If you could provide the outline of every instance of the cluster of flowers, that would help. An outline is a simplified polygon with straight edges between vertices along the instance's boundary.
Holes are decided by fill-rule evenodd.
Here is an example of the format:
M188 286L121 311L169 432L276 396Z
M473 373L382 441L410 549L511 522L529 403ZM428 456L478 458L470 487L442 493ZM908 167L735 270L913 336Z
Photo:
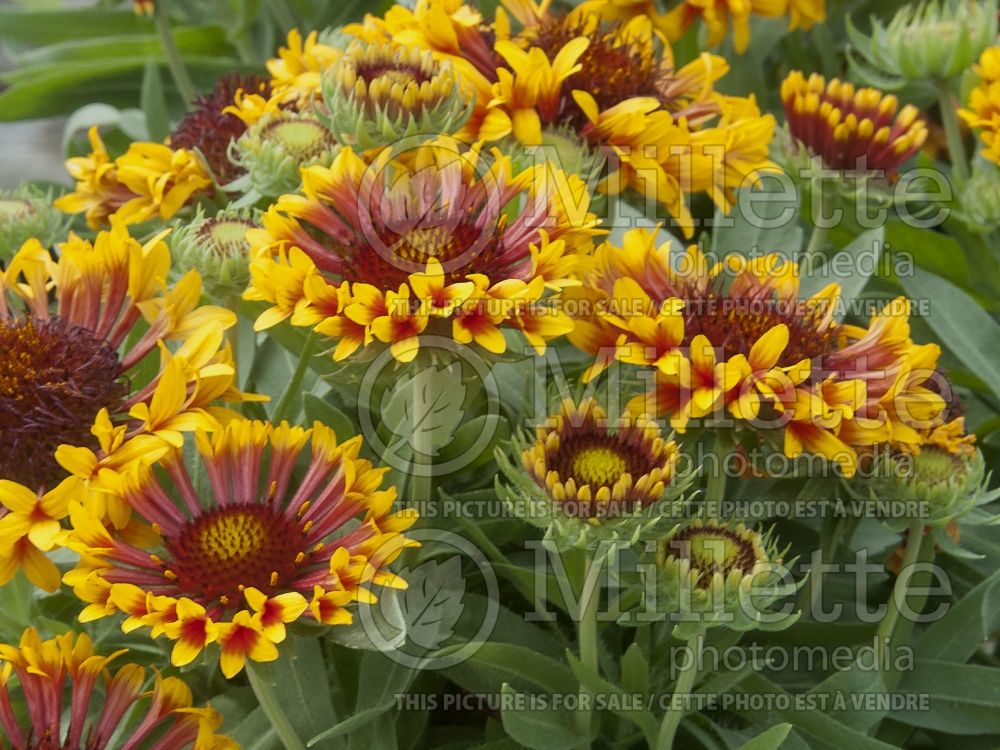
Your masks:
M768 157L777 121L751 98L721 94L714 86L730 69L723 57L705 53L678 69L669 45L701 18L714 44L733 27L736 50L747 47L749 15L788 16L793 29L823 20L821 0L688 1L663 15L647 0L588 0L567 14L527 0L503 0L492 21L459 0L420 0L331 33L291 34L264 78L229 76L196 102L165 143L135 143L114 159L92 128L90 155L68 160L76 190L53 201L56 210L83 215L96 237L63 236L48 196L21 191L0 203L27 236L0 271L0 586L22 568L33 584L50 591L65 582L85 605L81 621L122 614L124 628L171 640L173 665L187 665L213 644L228 678L252 661L274 660L291 622L345 625L356 605L374 602L373 586L406 586L388 568L407 546L415 513L394 510L396 487L382 488L385 471L360 457L361 441L317 423L308 428L244 419L238 405L263 398L240 391L231 343L238 301L257 303L259 332L287 323L327 342L335 361L387 349L400 364L416 360L424 337L435 334L498 356L520 340L540 355L559 336L594 358L587 380L616 362L643 369L651 386L611 422L596 402L566 403L521 451L520 464L497 458L524 502L568 538L660 535L656 507L679 498L678 446L661 435L659 417L681 434L693 423L776 444L791 459L805 452L824 456L848 475L879 446L970 462L976 454L935 378L941 348L911 340L907 299L894 299L864 327L839 322L837 284L801 300L798 264L777 254L709 260L695 244L679 254L644 228L596 246L605 196L625 193L662 208L687 239L694 235L691 198L700 193L728 212L738 190L781 168ZM894 173L924 144L928 131L917 111L878 91L792 71L780 88L790 134L800 150L833 170ZM740 526L716 522L686 526L661 542L661 563L701 589L727 592L779 553L771 539ZM42 642L30 632L21 648L1 648L0 692L12 667L26 692L61 691L66 674L84 686L107 666L84 639ZM149 722L174 721L157 746L227 747L213 713L195 708L179 683L157 680ZM994 152L998 105L995 48L984 55L968 118ZM108 704L121 708L134 699L142 670L126 666L108 684ZM88 689L75 687L69 732L82 727ZM64 576L46 553L61 545L80 558ZM39 712L34 728L59 737L59 716ZM12 737L20 730L0 699L0 722ZM109 712L96 730L112 732L120 715ZM135 226L154 221L153 235L140 242ZM14 245L15 232L0 225L0 241Z

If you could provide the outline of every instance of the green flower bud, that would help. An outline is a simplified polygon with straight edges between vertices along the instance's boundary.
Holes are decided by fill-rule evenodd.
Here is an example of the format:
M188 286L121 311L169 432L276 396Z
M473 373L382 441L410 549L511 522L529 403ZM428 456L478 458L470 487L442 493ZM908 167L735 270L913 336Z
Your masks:
M226 190L244 192L244 197L234 202L237 208L252 205L262 198L272 199L287 193L295 192L301 184L300 169L317 164L330 165L339 148L333 135L314 115L306 113L282 112L276 115L266 116L249 128L246 133L231 145L230 159L247 173L228 185Z
M790 574L770 533L764 535L741 524L735 525L724 521L696 519L688 526L674 530L658 544L656 556L656 585L652 588L647 581L645 606L647 610L668 614L678 621L673 631L675 636L686 640L707 628L721 626L740 632L755 629L782 629L792 624L799 614L786 614L770 611L771 606L780 599L796 592L801 583L789 582Z
M1000 223L1000 170L990 165L977 165L973 175L964 188L961 198L963 213L971 227L983 233L992 232Z
M848 33L855 50L865 59L863 63L850 55L852 68L871 85L896 90L910 82L950 78L969 68L994 41L998 33L997 0L927 0L921 3L902 6L886 27L873 17L871 37L865 37L848 21Z
M350 46L340 60L324 77L322 85L323 107L321 118L341 142L363 149L383 147L405 138L425 135L429 137L453 134L465 124L472 112L472 101L463 94L463 87L449 62L435 60L429 52L419 49L378 44L355 43Z
M594 188L606 164L606 156L601 152L596 152L570 127L558 126L542 128L542 144L533 146L522 144L511 138L501 144L501 151L510 156L516 168L521 169L527 168L539 163L550 162L567 174L575 174Z
M629 416L610 421L601 407L590 398L577 405L567 398L558 414L552 416L536 430L535 442L514 438L513 445L520 454L520 466L516 466L503 451L497 450L497 461L509 485L497 481L497 489L514 515L546 531L545 539L558 550L603 548L609 552L616 543L633 544L643 539L656 539L682 515L685 503L682 496L694 477L677 477L676 466L679 454L676 444L662 436L659 426L651 420Z
M68 219L53 207L51 193L44 193L35 187L26 184L13 191L0 191L0 261L7 263L25 241L36 237L44 247L50 247L58 240L68 225Z
M968 517L980 506L1000 498L1000 490L989 491L984 460L980 450L971 445L964 445L955 450L932 444L922 446L919 454L887 453L881 458L869 487L870 494L874 499L907 501L913 512L903 517L890 519L885 524L893 530L901 533L914 520L924 520L927 526L942 528L955 519L977 520ZM992 520L992 516L985 516L979 520Z
M247 231L257 226L249 211L231 210L221 211L211 218L206 218L200 209L193 220L177 228L169 237L174 270L179 276L196 269L202 277L204 295L213 302L223 303L241 295L250 282L249 261L250 245L246 238Z

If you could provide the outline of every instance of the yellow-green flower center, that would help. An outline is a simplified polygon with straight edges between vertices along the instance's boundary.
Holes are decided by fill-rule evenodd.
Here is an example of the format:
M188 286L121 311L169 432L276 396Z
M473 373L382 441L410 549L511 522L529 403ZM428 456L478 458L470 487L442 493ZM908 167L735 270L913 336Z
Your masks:
M756 532L742 527L732 528L724 524L712 524L705 525L693 525L681 530L663 542L660 551L661 565L668 557L689 562L691 569L699 572L697 586L707 588L716 572L726 578L735 569L748 575L757 564L768 560L760 535Z
M201 238L206 241L211 251L222 257L236 257L246 255L249 250L249 244L246 239L246 231L256 225L248 219L230 218L207 220L198 233Z
M268 125L263 135L266 139L279 144L294 158L299 161L305 161L316 157L335 145L333 138L329 131L318 121L306 119L278 119Z
M585 483L596 487L611 486L627 471L628 465L625 459L616 451L606 447L598 446L584 449L577 453L572 463L572 472L575 477Z
M0 198L0 226L9 225L28 219L37 213L36 207L29 201L22 199L4 198Z

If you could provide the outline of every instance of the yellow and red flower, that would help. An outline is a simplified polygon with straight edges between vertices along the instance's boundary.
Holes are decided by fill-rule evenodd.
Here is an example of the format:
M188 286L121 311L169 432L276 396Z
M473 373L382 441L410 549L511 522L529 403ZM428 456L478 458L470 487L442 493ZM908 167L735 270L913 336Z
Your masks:
M80 617L87 620L122 612L129 616L123 628L144 627L175 642L170 660L177 666L191 662L208 644L218 643L223 673L229 678L241 670L246 660L267 661L277 658L276 644L285 639L285 625L305 617L329 624L349 623L351 603L374 601L371 586L405 587L405 583L388 571L388 566L410 542L402 533L416 520L414 512L392 511L396 488L379 489L385 471L358 457L362 439L355 437L340 443L332 430L316 422L310 429L236 419L212 434L197 433L199 471L207 477L208 491L197 491L181 448L173 449L154 466L135 464L123 477L123 494L145 531L115 531L82 505L72 504L68 546L81 554L80 564L65 577L78 596L90 604ZM303 474L295 471L300 457L308 462Z
M119 650L106 657L95 653L90 636L69 633L44 641L33 627L23 631L19 645L0 644L0 729L4 735L0 745L7 747L8 741L15 748L109 748L122 731L129 737L128 746L140 746L155 750L238 750L238 745L228 737L215 733L222 723L222 717L210 707L195 707L191 689L180 679L155 674L151 686L147 687L147 669L135 663L125 663L112 674L108 666L127 651ZM26 702L27 716L21 717L12 710L12 702Z
M170 287L166 282L171 260L161 233L142 245L117 221L91 243L73 235L60 246L57 260L35 240L24 244L0 278L0 428L5 444L0 456L1 504L0 584L22 563L34 583L51 591L58 585L58 571L39 553L52 547L58 521L66 515L66 495L89 485L94 499L115 524L123 527L130 513L113 492L120 471L137 460L153 461L186 430L211 428L231 413L214 405L218 400L239 401L231 352L223 344L224 332L235 323L235 314L218 307L200 306L201 279L193 271ZM150 373L136 378L138 369Z
M587 376L591 378L615 360L656 369L655 387L629 405L633 412L667 416L676 430L685 431L693 419L709 427L723 418L737 427L775 436L790 459L809 451L839 464L847 475L855 470L858 448L890 442L920 445L922 430L941 424L946 403L930 386L941 349L935 345L918 346L909 338L909 304L902 298L889 303L866 328L836 323L839 286L832 284L808 299L799 299L798 267L776 254L750 259L734 256L714 265L694 245L680 258L671 259L669 243L656 247L656 233L638 229L626 233L622 249L606 244L596 251L596 267L584 280L584 286L567 291L567 296L582 312L570 340L580 348L598 357Z
M987 147L980 152L988 160L1000 164L1000 46L993 46L984 51L975 70L979 77L979 84L970 92L967 108L960 110L959 114L969 126L978 130L980 138Z
M89 132L91 155L67 159L66 168L77 183L74 192L62 196L53 203L58 209L71 214L85 213L88 224L93 230L107 226L112 214L126 224L139 223L154 218L169 219L190 202L194 195L210 189L214 182L197 154L184 148L174 149L167 145L148 142L133 142L124 155L112 161L95 125Z
M899 109L898 99L873 88L857 88L852 84L836 79L826 82L822 76L813 73L808 79L799 71L794 71L782 82L781 93L790 133L813 155L819 156L828 169L862 173L880 171L893 175L903 163L917 152L927 139L928 130L917 109L910 104Z
M314 166L303 171L303 195L285 195L263 216L263 229L247 233L259 257L251 264L252 282L244 298L270 303L255 324L261 330L288 318L293 325L309 327L338 341L334 357L339 360L376 341L389 345L395 358L406 363L416 357L423 334L446 335L461 343L475 342L490 352L503 352L507 345L500 328L520 329L531 345L543 352L547 340L570 331L573 322L549 302L560 288L575 283L572 276L590 251L596 218L588 211L589 197L583 181L542 164L516 174L509 158L495 151L488 157L475 148L468 150L449 140L420 145L401 159L384 150L370 165L345 146L330 167Z

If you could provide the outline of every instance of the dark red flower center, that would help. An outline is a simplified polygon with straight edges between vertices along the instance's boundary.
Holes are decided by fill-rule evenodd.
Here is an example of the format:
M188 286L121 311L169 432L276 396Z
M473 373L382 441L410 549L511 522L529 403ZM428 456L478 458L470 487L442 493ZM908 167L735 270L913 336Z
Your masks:
M51 487L65 475L53 456L61 444L96 447L96 440L91 433L95 417L103 407L114 413L120 409L129 389L121 379L120 362L115 351L91 331L57 316L44 321L28 318L0 319L0 446L0 478L13 480L31 488Z

